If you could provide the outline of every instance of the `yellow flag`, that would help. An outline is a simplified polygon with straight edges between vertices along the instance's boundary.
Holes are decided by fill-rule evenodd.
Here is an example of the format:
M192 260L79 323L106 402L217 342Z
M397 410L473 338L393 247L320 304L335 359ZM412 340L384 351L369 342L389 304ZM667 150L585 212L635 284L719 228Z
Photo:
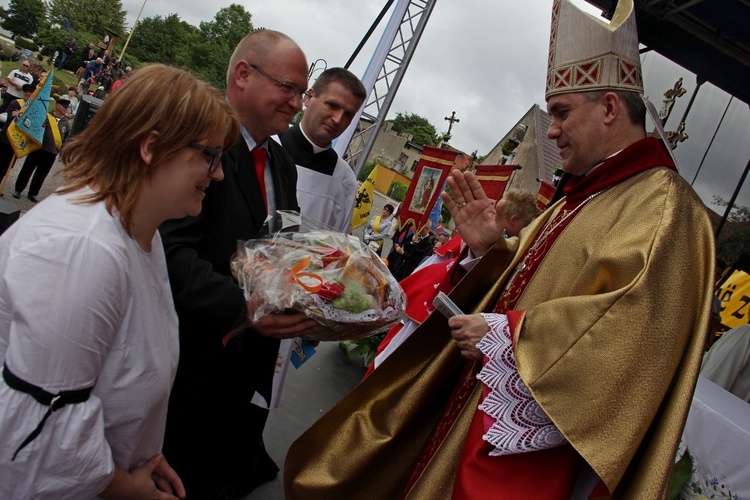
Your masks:
M6 133L9 142L17 158L20 158L25 156L36 150L40 149L41 145L40 143L36 142L24 132L18 129L15 120L8 127Z
M367 223L369 218L374 198L375 186L379 165L376 165L368 176L364 183L360 187L356 195L351 225L351 231Z
M716 294L721 302L721 308L720 312L721 322L731 328L735 328L750 323L750 275L740 270L735 270L722 285Z

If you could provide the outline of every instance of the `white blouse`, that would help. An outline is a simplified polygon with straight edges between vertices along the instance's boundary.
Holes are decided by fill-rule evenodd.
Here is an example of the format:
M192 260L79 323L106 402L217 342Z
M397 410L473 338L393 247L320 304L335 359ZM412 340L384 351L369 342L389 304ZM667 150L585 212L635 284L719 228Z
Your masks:
M93 498L113 480L114 464L128 471L161 451L169 396L178 362L178 330L160 235L154 234L151 253L144 252L122 227L118 217L108 214L103 202L88 205L71 201L83 192L59 196L55 194L39 204L0 237L0 359L18 377L51 393L95 386L87 402L68 405L51 414L39 436L19 452L15 460L11 461L14 452L41 420L47 408L27 394L10 388L0 377L0 498Z

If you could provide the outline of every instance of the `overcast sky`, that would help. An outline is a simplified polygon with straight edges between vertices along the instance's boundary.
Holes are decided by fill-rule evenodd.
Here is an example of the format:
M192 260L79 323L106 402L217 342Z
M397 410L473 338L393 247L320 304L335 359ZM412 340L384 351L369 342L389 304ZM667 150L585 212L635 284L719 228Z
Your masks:
M487 154L534 103L544 106L544 84L549 36L551 0L498 1L494 0L438 0L389 113L390 118L397 112L415 113L427 117L441 133L447 130L447 118L453 110L461 121L453 126L451 144L463 151ZM694 186L706 203L716 194L728 201L750 156L750 112L746 104L734 100L709 150L709 144L730 97L707 82L701 89L687 121L688 141L679 145L675 152L683 175L691 182L703 161ZM384 5L386 0L255 0L239 2L251 13L254 26L282 31L296 40L311 61L324 58L329 67L344 65ZM688 93L678 100L666 128L675 130L696 84L694 75L652 52L643 58L646 92L657 108L661 107L664 92L681 76ZM177 14L190 24L212 19L219 9L234 2L230 0L201 1L193 0L147 0L143 16ZM350 68L356 74L362 76L380 34L378 30ZM122 0L130 26L144 3L140 0ZM750 207L750 187L740 193L739 203ZM599 12L581 0L573 0L593 14Z
M486 154L533 103L543 103L544 80L551 0L526 0L520 3L491 0L438 0L389 114L400 112L416 113L427 117L441 133L446 131L448 122L443 119L454 111L461 121L454 126L452 144L464 151ZM256 0L240 2L252 15L253 25L282 31L296 40L311 61L324 58L329 67L344 65L384 5L386 0ZM143 16L176 13L184 20L196 25L202 20L211 19L220 8L232 4L231 0L209 2L166 0L147 0ZM359 76L363 74L380 34L378 31L350 68ZM143 4L142 0L123 0L123 6L134 18Z
M544 83L549 34L551 0L500 1L496 0L438 0L388 116L401 112L415 113L427 117L440 132L445 132L449 123L443 119L455 111L460 121L453 127L451 145L465 152L486 155L534 103L544 106ZM386 0L257 0L249 1L147 0L142 16L178 14L182 20L197 26L203 20L211 20L220 8L239 2L251 13L253 25L282 31L296 40L311 62L323 58L329 67L344 65L384 5ZM750 113L746 104L734 100L710 149L705 153L730 97L709 83L702 87L687 121L689 140L678 147L676 153L683 175L691 182L705 154L705 159L694 186L706 203L716 194L728 200L750 156ZM652 52L643 59L646 93L658 109L661 105L662 94L683 76L688 94L678 100L666 129L676 128L695 86L695 76ZM361 77L380 34L378 30L350 68ZM128 13L127 24L131 26L143 4L143 0L122 0L123 7ZM744 189L739 202L750 207L750 189ZM593 13L599 12L581 0L573 0ZM7 0L0 0L0 4L7 6Z

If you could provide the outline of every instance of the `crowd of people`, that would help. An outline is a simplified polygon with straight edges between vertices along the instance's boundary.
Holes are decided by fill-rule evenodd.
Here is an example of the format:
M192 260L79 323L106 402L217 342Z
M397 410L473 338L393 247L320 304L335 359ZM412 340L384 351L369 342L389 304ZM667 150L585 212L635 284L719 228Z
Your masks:
M78 85L68 87L67 92L54 86L53 98L56 103L51 108L48 119L54 116L57 126L46 129L41 149L28 155L16 182L13 196L18 199L31 179L31 186L28 193L28 199L37 204L40 190L69 133L82 96L87 95L103 99L116 91L130 77L132 70L129 66L125 66L115 57L110 58L109 49L101 48L96 51L92 42L82 52L82 57L75 73L78 78ZM7 130L13 119L28 102L31 95L41 84L47 74L47 70L40 64L32 64L27 58L20 61L20 67L9 72L0 85L2 100L0 107L0 176L5 177L17 159L7 137ZM72 67L77 51L77 39L72 37L59 52L56 68L61 70Z
M584 497L663 498L700 363L711 298L714 256L712 232L702 202L678 173L665 145L647 136L633 3L620 0L611 26L598 23L566 0L555 0L545 100L553 121L546 135L560 147L564 170L559 199L539 215L532 194L509 189L501 200L490 199L473 173L453 170L442 198L456 225L452 235L440 225L396 227L390 203L367 223L364 239L379 254L387 237L394 241L387 261L410 297L406 320L391 330L365 380L293 444L285 465L286 498L559 498ZM348 69L329 68L308 88L308 61L302 49L286 33L259 29L241 39L228 62L225 95L186 71L157 64L141 68L105 102L84 130L62 145L72 99L60 96L49 120L50 142L30 165L39 171L61 149L63 185L0 236L0 498L238 498L277 476L279 468L264 448L263 428L279 388L273 380L280 357L289 356L288 339L321 334L324 328L301 312L285 311L255 318L256 301L234 281L229 264L240 242L254 237L277 210L296 210L339 231L348 232L357 186L352 171L330 146L350 124L366 97L363 85ZM83 85L117 64L88 48L79 67ZM602 80L565 78L571 64L598 60ZM437 292L446 293L462 312L447 318L430 307ZM5 106L12 115L35 87L27 82ZM63 50L62 68L75 60L75 38ZM30 169L15 187L19 196L30 176ZM585 45L577 42L580 32L595 33ZM301 123L288 126L305 105Z
M71 130L71 125L79 104L76 87L70 87L67 93L55 93L53 97L55 103L46 118L43 140L40 148L27 155L22 168L17 177L13 197L19 199L31 179L31 185L28 192L28 199L36 204L42 186ZM41 84L46 74L40 65L31 65L28 60L23 60L19 69L10 72L6 79L7 89L3 95L3 105L0 114L0 176L4 179L17 160L15 153L7 134L9 127L19 112L28 105L34 92Z
M68 70L74 73L78 78L77 90L80 95L87 95L91 89L93 95L99 98L103 98L111 92L116 91L129 77L132 72L132 68L123 64L118 57L112 57L108 48L101 46L96 46L92 41L82 48L80 55L78 53L77 39L73 37L58 50L58 58L55 65L59 70ZM96 89L91 88L96 84ZM80 57L76 61L76 56Z

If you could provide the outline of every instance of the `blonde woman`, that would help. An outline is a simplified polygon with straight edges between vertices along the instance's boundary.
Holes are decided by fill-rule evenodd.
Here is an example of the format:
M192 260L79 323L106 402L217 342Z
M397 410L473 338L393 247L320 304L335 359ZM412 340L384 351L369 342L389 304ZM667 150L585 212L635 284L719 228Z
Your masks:
M63 187L35 207L0 238L0 361L4 363L0 391L0 498L181 498L186 495L180 479L161 454L168 399L178 361L178 329L158 226L165 220L198 214L209 182L222 180L221 153L238 139L239 131L235 115L221 93L185 71L155 64L140 70L114 95L107 99L84 132L70 140L63 152Z

